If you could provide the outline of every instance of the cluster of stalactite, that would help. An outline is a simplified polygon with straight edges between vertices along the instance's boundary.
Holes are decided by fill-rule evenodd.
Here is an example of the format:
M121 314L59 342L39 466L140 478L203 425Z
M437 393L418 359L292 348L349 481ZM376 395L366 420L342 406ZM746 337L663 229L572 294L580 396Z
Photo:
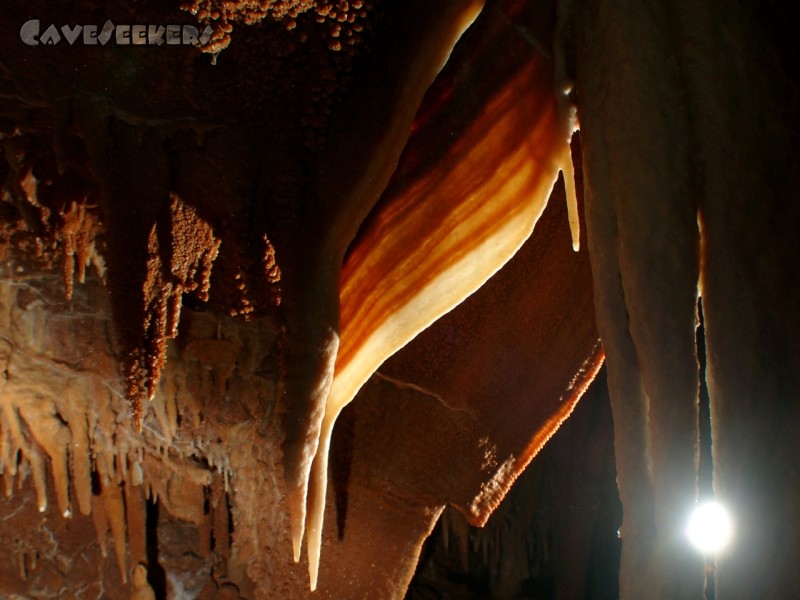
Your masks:
M6 521L18 524L7 546L10 568L3 585L3 594L52 589L73 592L94 585L112 594L143 593L153 585L163 594L165 586L176 594L177 586L194 586L210 598L220 590L246 588L250 581L244 570L259 548L274 541L259 539L255 532L237 534L236 545L230 536L239 523L253 518L250 506L280 493L278 485L250 495L251 489L238 483L254 469L253 456L262 445L277 462L279 439L258 435L259 422L246 419L251 411L267 414L275 398L275 384L260 378L242 385L230 382L247 341L241 337L218 338L219 319L199 313L190 326L192 338L180 349L172 349L174 369L167 372L153 398L143 409L141 434L135 431L130 405L124 396L109 334L111 325L107 299L98 280L92 277L66 301L57 283L57 270L31 272L13 261L4 268L0 282L0 323L4 332L0 356L4 376L0 397L0 469L5 491ZM190 549L202 564L193 580L180 570L180 560L162 548L161 556L153 555L153 546L169 527L188 527L197 543ZM87 547L74 549L68 523L75 521L74 527L95 529L94 541L84 533L78 536ZM87 578L82 562L96 555L96 574ZM229 386L247 389L233 402L225 399ZM268 328L259 334L267 347L275 342L275 331ZM41 543L39 532L52 530L53 548ZM152 573L166 570L167 583L159 581ZM162 513L161 523L153 522L153 511ZM116 566L116 574L108 572L108 563ZM235 547L236 561L228 564ZM3 529L3 539L13 532Z
M282 453L263 452L263 462L282 460L295 561L306 537L311 587L316 587L328 480L328 454L336 419L381 364L478 289L520 249L542 215L559 171L563 171L574 248L580 239L569 139L580 112L586 180L586 210L598 324L609 362L620 491L625 509L621 587L623 597L694 597L702 592L703 559L686 551L676 532L695 498L698 371L695 346L698 295L703 297L718 494L754 520L744 528L749 544L781 568L772 582L754 573L741 549L719 564L726 594L790 590L795 549L782 556L769 541L782 531L766 514L772 502L793 531L800 520L790 490L800 477L785 459L776 472L758 468L790 447L799 409L781 402L796 392L798 264L796 236L798 176L789 150L797 146L796 116L778 108L781 97L797 98L796 86L770 51L759 21L725 7L649 2L620 10L588 1L559 4L556 25L552 6L514 0L390 3L344 2L206 2L187 3L183 10L217 28L209 48L232 68L199 64L200 48L141 54L132 66L110 51L89 62L78 48L57 68L55 55L9 46L1 110L4 252L15 257L7 306L18 305L26 270L60 269L67 300L90 268L108 284L117 348L109 362L122 362L125 394L146 437L157 422L162 465L175 441L180 403L158 397L190 384L163 374L184 301L248 319L278 315L282 349L273 374L280 384L257 403L268 397L282 407ZM9 320L2 425L4 474L11 487L31 473L41 508L46 503L44 456L50 461L59 510L104 515L115 524L128 483L167 500L170 496L145 474L149 453L117 430L129 423L124 407L103 414L121 402L113 384L81 376L63 393L58 364L39 378L36 350L18 352L37 330ZM546 391L562 403L530 437L502 456L486 435L471 441L484 453L478 492L463 493L461 509L476 522L484 521L518 473L564 419L599 366L602 355L595 345L577 359L578 379ZM241 351L211 340L214 385L193 398L223 398ZM84 419L65 398L88 395L91 403ZM153 81L147 73L153 68L187 75ZM261 579L268 577L269 563L254 561L247 567ZM237 32L244 43L228 45L233 23L254 24ZM14 27L0 22L0 39L16 39ZM213 485L186 465L200 490ZM141 16L160 23L162 14L150 6ZM243 477L242 486L252 497L259 485ZM256 535L257 527L244 527L241 543ZM383 381L419 385L388 373ZM712 35L720 21L729 37ZM209 466L225 463L201 452ZM92 508L94 489L104 509Z
M328 448L337 415L385 359L484 284L525 242L543 211L559 171L564 171L574 248L579 239L569 140L573 125L552 92L553 60L523 36L501 52L509 22L525 23L547 12L515 1L489 11L474 33L478 42L462 45L432 90L424 97L464 30L476 19L484 3L470 0L425 10L423 19L412 11L382 11L382 18L396 28L373 51L359 76L365 81L383 58L402 59L390 85L364 90L353 86L356 101L331 115L334 95L346 90L353 77L350 65L317 50L303 27L275 30L266 43L310 43L306 51L284 48L266 58L264 80L310 93L299 104L323 120L278 124L267 115L270 104L288 104L301 93L270 90L253 128L261 133L279 131L278 144L247 157L240 147L249 137L229 119L199 111L192 98L188 117L165 116L181 108L181 97L160 119L136 117L106 97L86 95L60 103L60 130L11 130L4 134L21 148L8 180L27 182L13 201L20 214L32 213L41 225L33 236L59 239L70 257L75 246L84 265L102 224L103 258L134 423L143 426L143 403L156 395L167 355L167 341L177 336L182 304L187 295L231 313L254 318L280 304L285 326L281 389L285 406L285 471L296 561L308 526L309 564L312 590L316 586L327 487ZM586 382L568 390L570 399L523 454L496 465L497 471L471 503L475 519L486 519L519 471L569 412ZM251 6L205 4L185 7L202 18L221 22L227 36L232 21L256 23L269 13L275 22L298 17L309 7L295 6L297 14L271 14L271 4L252 14ZM372 8L347 4L315 6L319 21L345 23L344 37L362 27ZM80 183L68 202L70 223L47 220L53 202L41 203L40 192L67 177ZM362 124L356 136L349 130L359 104L385 107L383 117ZM273 74L297 67L295 52L307 57L316 77ZM265 172L269 203L261 205L253 185ZM302 175L298 164L317 162L317 176ZM341 170L364 160L351 179L341 177ZM309 132L327 130L320 144L308 143ZM13 82L31 104L22 74ZM598 365L596 348L586 370L589 379ZM55 171L30 175L40 164L55 165ZM254 107L243 103L238 115L250 117ZM473 82L488 77L476 98ZM547 16L536 31L545 39ZM245 254L243 247L255 245L260 251ZM444 135L448 144L429 144ZM335 26L334 38L342 35L341 24Z

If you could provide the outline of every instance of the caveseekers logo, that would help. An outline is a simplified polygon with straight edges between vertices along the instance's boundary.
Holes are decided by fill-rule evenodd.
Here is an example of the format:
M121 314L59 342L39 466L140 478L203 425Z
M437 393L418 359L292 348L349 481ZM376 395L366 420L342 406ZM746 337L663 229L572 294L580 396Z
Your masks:
M24 23L20 29L20 38L23 43L32 46L46 45L54 46L64 41L70 45L81 43L85 45L105 45L112 41L117 45L148 45L152 46L171 45L190 45L197 46L206 44L212 36L213 30L211 26L206 26L202 33L194 25L116 25L109 19L99 30L97 25L64 25L59 28L51 24L42 32L41 20L33 19Z

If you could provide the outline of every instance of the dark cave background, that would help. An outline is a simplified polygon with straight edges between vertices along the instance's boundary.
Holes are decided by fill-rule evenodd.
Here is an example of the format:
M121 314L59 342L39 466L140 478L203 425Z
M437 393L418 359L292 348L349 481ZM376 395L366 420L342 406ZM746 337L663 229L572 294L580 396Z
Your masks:
M622 509L616 484L612 414L604 366L574 411L521 476L484 528L471 527L456 508L448 506L424 546L417 569L406 596L406 600L553 600L558 599L613 600L619 597L619 573L621 545L617 532L622 522ZM704 375L707 364L701 302L698 307L697 349L700 375L698 500L713 498L711 444L711 422L708 390ZM707 564L706 599L713 600L715 595L713 558L708 558Z
M622 520L622 510L616 486L612 420L604 368L575 410L522 475L484 528L470 527L462 515L451 506L446 509L424 547L416 573L406 596L406 600L443 600L584 598L594 600L616 599L619 593L618 578L621 543L616 534Z

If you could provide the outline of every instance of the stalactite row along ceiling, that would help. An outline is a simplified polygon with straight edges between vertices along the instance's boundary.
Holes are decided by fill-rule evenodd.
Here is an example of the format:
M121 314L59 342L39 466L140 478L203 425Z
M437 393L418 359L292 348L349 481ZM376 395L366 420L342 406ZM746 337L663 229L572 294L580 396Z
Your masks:
M210 62L194 49L144 48L135 61L112 45L87 61L91 47L69 47L64 58L18 45L10 48L5 84L14 100L3 105L7 192L6 247L11 292L23 273L45 273L60 262L67 299L75 297L74 271L97 295L96 277L108 283L113 327L105 320L102 302L95 309L104 326L97 353L103 364L68 362L79 373L59 372L60 358L39 352L53 342L44 336L12 343L8 361L13 381L37 378L16 365L32 355L54 370L52 383L25 396L11 384L4 395L4 469L9 487L24 487L29 468L47 519L44 451L50 459L59 510L66 515L74 503L94 520L103 557L110 527L118 572L101 580L158 589L158 570L174 577L175 561L151 556L153 520L189 523L205 548L205 594L233 585L252 594L304 594L296 567L276 567L262 549L285 554L286 510L296 557L303 534L307 475L316 454L309 536L309 572L316 587L322 538L332 563L320 573L329 597L368 595L381 588L389 598L403 594L423 541L445 502L457 503L473 522L483 522L530 459L570 411L602 360L593 323L586 254L574 254L576 210L567 127L551 91L550 9L519 2L497 3L478 22L424 101L425 91L483 5L464 1L418 11L376 4L316 5L280 15L264 12L264 21ZM353 454L349 477L335 482L324 522L328 446L335 418L380 364L499 270L531 235L560 169L568 169L569 204L562 193L541 226L541 241L519 257L515 271L465 308L461 321L494 323L475 328L474 339L488 344L493 326L513 329L519 340L494 350L502 370L486 372L487 381L508 380L494 392L453 381L423 393L411 360L379 379L383 407L404 406L406 423L398 433L384 410L363 412L367 433L346 443L356 450L387 440L387 431L418 443ZM473 357L457 321L406 355L450 354L455 364ZM281 331L279 350L273 332L258 343L230 323L225 314L257 322L276 320ZM220 314L216 331L194 338L182 304ZM259 19L198 5L186 7L230 34L229 24ZM529 364L553 344L563 344L570 361L555 366L542 361L541 378L531 377ZM114 404L55 391L65 376L77 391L91 384L114 396ZM259 385L229 407L230 399L253 375L279 382L276 389ZM581 299L563 328L545 325L568 300ZM248 444L268 479L260 485L241 450ZM136 6L136 20L162 22L164 14L154 7ZM342 564L361 565L360 580L332 576ZM40 569L21 569L22 587L39 583ZM78 18L41 7L43 23ZM369 549L382 539L395 547L378 561ZM494 422L495 403L509 400L509 418ZM520 294L513 281L524 273L532 293ZM258 64L265 77L254 83L243 70ZM124 388L114 378L114 356L123 363ZM271 367L242 358L247 351L266 356ZM270 497L275 509L267 516L254 506ZM339 55L332 38L345 36L349 51ZM133 431L119 393L132 400ZM68 320L73 305L47 304ZM30 15L26 11L3 26L12 31ZM33 293L55 281L33 279L28 284ZM184 68L181 80L151 75ZM424 484L449 471L454 474L432 487ZM222 531L228 504L233 532ZM241 93L235 106L224 100L234 89ZM364 85L382 72L385 86ZM317 455L317 437L324 422L324 441ZM43 87L38 72L54 73ZM384 198L355 235L379 197ZM523 27L508 44L507 31ZM228 409L243 420L232 425ZM331 382L336 393L324 405ZM273 471L283 459L283 478Z

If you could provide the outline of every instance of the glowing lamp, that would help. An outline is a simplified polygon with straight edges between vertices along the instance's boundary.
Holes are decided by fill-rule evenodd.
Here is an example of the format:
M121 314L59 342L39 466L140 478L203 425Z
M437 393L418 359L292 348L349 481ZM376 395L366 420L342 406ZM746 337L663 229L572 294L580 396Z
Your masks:
M712 501L697 505L689 520L686 533L689 540L694 546L706 554L713 554L718 552L726 546L732 537L733 531L732 521L727 511L721 504Z

